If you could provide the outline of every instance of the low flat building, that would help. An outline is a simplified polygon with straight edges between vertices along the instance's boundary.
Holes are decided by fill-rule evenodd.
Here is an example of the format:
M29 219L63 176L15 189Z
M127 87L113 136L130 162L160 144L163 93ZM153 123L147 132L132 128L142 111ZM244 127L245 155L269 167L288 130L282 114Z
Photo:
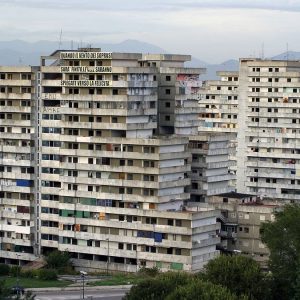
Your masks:
M210 197L209 202L213 207L220 210L219 219L221 225L221 229L219 233L221 240L220 250L225 252L240 253L251 257L260 263L264 267L266 267L269 255L269 251L265 244L261 242L260 233L260 228L263 222L274 221L275 217L275 211L280 207L277 205L266 205L255 196L254 195L231 192Z

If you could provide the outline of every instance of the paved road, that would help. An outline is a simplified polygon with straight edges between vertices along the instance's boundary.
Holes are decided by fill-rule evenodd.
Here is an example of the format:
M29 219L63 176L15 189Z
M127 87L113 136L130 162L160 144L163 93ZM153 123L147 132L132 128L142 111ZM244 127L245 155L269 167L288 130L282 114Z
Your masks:
M125 294L128 289L112 289L94 290L90 288L89 289L85 291L85 299L88 300L101 300L105 299L110 300L121 300L122 298ZM77 300L82 299L82 290L77 290L79 291L55 291L39 292L35 291L34 294L36 294L36 299L34 300Z

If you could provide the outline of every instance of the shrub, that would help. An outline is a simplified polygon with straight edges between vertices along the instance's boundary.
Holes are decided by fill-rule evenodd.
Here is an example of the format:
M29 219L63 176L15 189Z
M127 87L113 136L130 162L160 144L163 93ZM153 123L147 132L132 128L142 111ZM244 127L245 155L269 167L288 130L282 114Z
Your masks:
M137 284L133 286L129 292L128 292L124 298L126 300L165 300L167 296L173 291L175 287L185 285L192 279L192 275L185 273L181 272L175 273L177 272L169 272L160 274L154 278L150 278L143 280Z
M208 262L203 273L200 277L204 277L208 281L214 284L218 284L227 287L230 291L238 296L245 294L254 299L269 299L268 295L266 294L268 290L267 283L264 275L258 263L251 258L247 257L234 255L235 256L228 256L222 255L217 258Z
M14 277L17 277L19 274L20 276L21 268L20 266L11 266L10 269L9 274Z
M249 300L245 295L237 296L230 292L227 288L220 285L216 285L209 282L204 282L200 280L193 280L186 285L176 287L174 291L169 294L166 298L168 300L180 300L178 299L191 300L197 299L206 300Z
M0 276L2 276L9 275L10 271L10 267L8 265L4 264L0 264Z
M57 278L57 271L53 269L42 269L38 271L38 278L42 280L56 280Z
M33 278L37 276L37 271L35 270L28 270L26 271L21 271L20 276L20 277L29 278Z
M71 266L69 253L65 252L61 252L61 251L56 250L52 252L46 257L46 261L49 268L60 270Z
M160 272L158 268L156 267L150 268L146 268L144 267L139 270L139 274L143 276L154 277L156 277Z

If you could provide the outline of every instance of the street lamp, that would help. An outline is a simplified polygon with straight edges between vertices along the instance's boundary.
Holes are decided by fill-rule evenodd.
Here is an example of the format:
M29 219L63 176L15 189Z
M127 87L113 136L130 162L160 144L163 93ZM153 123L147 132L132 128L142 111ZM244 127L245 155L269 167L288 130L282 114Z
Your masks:
M19 277L20 261L20 256L21 256L20 254L16 254L17 258L18 266L17 264L16 274L17 272L16 276L17 275L16 281L17 291L17 295L20 295L21 294L19 281Z
M85 299L85 294L84 285L85 281L84 283L85 280L85 276L87 275L87 272L83 271L80 271L80 275L82 280L82 299Z
M106 272L108 276L109 268L110 258L109 254L111 254L109 252L110 248L109 250L110 243L109 245L110 241L108 237L106 240L108 242L107 255L107 268Z

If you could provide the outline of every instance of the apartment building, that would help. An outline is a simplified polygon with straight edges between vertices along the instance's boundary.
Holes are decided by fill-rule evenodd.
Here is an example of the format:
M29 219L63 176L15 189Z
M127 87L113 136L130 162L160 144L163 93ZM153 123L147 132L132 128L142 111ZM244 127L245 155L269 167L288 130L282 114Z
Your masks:
M36 179L35 167L36 161L36 147L35 143L36 127L35 123L36 117L36 107L34 99L35 87L36 79L34 69L30 67L0 67L0 173L0 206L1 222L0 226L1 256L1 261L10 261L10 259L15 259L22 254L22 259L29 261L35 259L36 250L34 236L36 222L32 213L35 206L36 192L34 188Z
M300 190L299 156L300 152L299 145L299 95L300 61L278 61L254 59L241 59L240 63L238 100L239 99L237 165L237 188L238 192L256 194L263 198L268 198L274 201L292 202L300 200Z
M190 199L188 174L191 169L189 158L187 134L197 133L197 106L190 93L200 87L196 76L203 70L184 68L184 62L191 57L180 55L146 55L131 53L117 53L103 52L99 49L81 49L77 51L56 51L49 56L42 57L40 66L32 70L31 79L26 82L7 83L6 77L12 72L10 68L3 69L4 78L0 80L0 87L15 84L20 88L15 94L7 90L0 93L5 101L13 97L19 100L28 97L32 118L26 120L30 133L26 130L26 137L32 146L25 149L33 154L27 164L31 174L21 175L20 180L31 180L28 188L20 188L20 195L6 194L10 187L1 186L3 201L9 196L11 208L6 202L1 203L2 249L0 257L9 264L19 260L23 263L55 249L70 252L74 263L79 269L104 269L134 272L142 266L150 267L157 266L163 270L174 269L192 271L198 270L210 259L219 254L215 247L219 239L215 234L217 228L215 211L189 211L184 204ZM9 248L3 249L9 223L23 217L18 214L18 200L31 209L27 212L28 244L31 248L19 248L21 242L8 240ZM7 132L8 138L19 140L14 149L8 148L7 153L23 151L19 144L24 140L22 120L11 128L21 131L12 138ZM16 111L22 117L22 102L16 103ZM5 123L13 125L13 121L0 120L6 133ZM16 78L22 78L22 70L16 69ZM24 202L21 195L26 192L31 195ZM27 83L31 89L24 94L23 86ZM5 168L3 180L10 179ZM6 211L12 209L10 220L6 216ZM177 101L181 101L181 107L176 107ZM3 160L3 168L9 163ZM23 221L19 227L24 230Z
M212 132L220 132L237 133L238 97L238 90L239 80L238 82L239 73L237 72L221 71L216 73L220 78L220 80L213 80L205 81L199 92L200 94L199 104L200 110L199 121L200 119L199 131Z
M190 136L189 149L191 153L190 157L191 171L189 176L191 179L191 201L196 202L207 202L209 197L213 195L217 195L221 193L227 193L233 191L235 187L231 186L233 180L235 180L235 176L230 169L234 162L230 159L231 155L235 152L235 148L232 147L232 140L234 139L234 135L226 133L217 133L199 132L199 136Z
M216 208L220 210L219 218L221 226L219 234L221 238L220 250L224 252L235 253L245 255L251 257L261 264L262 267L267 267L267 264L269 256L269 250L264 243L262 243L260 236L261 229L260 229L263 222L270 222L275 220L275 213L280 207L276 205L271 205L263 203L260 199L253 195L231 192L210 197L208 202Z
M200 124L198 129L200 133L227 133L231 135L230 148L234 149L231 151L229 156L230 164L229 168L230 174L236 174L236 158L237 136L237 130L238 126L237 122L238 110L238 92L239 80L238 82L239 73L231 71L220 71L216 74L221 78L218 80L205 81L199 92L200 96L199 105L200 111L199 118ZM236 185L235 176L228 185L234 189Z

